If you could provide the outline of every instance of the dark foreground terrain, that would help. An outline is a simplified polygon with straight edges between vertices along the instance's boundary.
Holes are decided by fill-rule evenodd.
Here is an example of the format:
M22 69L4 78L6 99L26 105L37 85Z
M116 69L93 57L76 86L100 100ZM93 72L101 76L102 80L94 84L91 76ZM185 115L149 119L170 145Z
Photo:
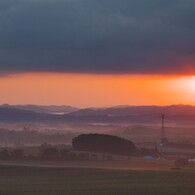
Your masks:
M73 168L39 167L17 166L0 165L0 194L3 195L63 195L72 194L95 195L108 194L121 195L125 194L140 195L187 195L195 194L195 173L193 170L179 171L162 170L157 171L151 170L115 170L103 169L81 168Z

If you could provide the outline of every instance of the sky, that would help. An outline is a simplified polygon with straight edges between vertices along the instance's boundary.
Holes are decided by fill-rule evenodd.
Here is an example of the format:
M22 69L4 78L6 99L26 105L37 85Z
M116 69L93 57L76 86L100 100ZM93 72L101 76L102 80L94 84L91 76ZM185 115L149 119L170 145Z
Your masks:
M13 104L42 104L71 105L80 107L126 105L156 105L179 104L195 104L194 96L195 84L195 33L195 0L90 0L0 0L0 89L1 93L0 104L6 103Z

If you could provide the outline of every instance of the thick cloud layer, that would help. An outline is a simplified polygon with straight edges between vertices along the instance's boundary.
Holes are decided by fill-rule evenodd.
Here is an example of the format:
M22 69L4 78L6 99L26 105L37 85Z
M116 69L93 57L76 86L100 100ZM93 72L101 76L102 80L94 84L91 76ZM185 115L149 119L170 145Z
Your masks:
M174 74L195 73L195 1L193 0L0 0L0 72L19 71L41 71L64 72L113 73L143 73Z

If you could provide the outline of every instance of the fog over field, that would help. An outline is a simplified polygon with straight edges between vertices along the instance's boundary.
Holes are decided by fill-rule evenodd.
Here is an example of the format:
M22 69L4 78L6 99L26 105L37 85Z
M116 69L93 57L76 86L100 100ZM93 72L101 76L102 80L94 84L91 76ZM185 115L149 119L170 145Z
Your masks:
M35 112L31 110L32 107L22 106L25 110L16 108L16 106L8 106L4 105L0 107L0 132L1 136L0 143L2 145L26 145L41 144L41 142L47 142L55 144L70 144L74 136L84 133L98 133L115 135L129 139L137 143L151 142L152 143L159 143L161 134L161 117L162 113L165 113L165 135L168 140L172 142L189 143L195 143L195 121L194 123L195 115L195 108L192 106L177 105L164 107L152 106L122 106L107 108L98 108L78 109L74 108L73 111L65 114L56 114ZM62 107L58 106L58 109L65 109ZM6 130L10 136L6 135ZM51 135L55 135L53 140ZM51 136L50 140L47 136ZM36 135L38 140L36 142Z
M178 195L195 195L195 51L195 0L0 0L0 195Z

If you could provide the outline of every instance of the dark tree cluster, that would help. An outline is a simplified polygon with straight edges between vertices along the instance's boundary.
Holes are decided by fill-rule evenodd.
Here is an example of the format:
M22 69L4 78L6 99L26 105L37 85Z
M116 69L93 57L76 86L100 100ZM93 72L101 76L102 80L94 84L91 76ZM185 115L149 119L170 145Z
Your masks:
M5 149L1 149L0 152L0 160L50 160L54 161L65 160L74 160L76 159L74 155L70 152L70 150L63 148L65 149L59 149L54 147L42 148L40 146L38 153L38 155L26 154L25 153L23 149L8 149L10 150Z
M22 149L15 149L11 151L6 150L8 149L4 149L0 151L0 160L22 160L26 158L28 157L26 155L25 157Z
M72 144L74 150L83 151L93 152L102 153L114 154L123 155L129 155L134 156L138 154L139 153L137 148L136 147L133 142L130 141L116 136L101 134L81 134L73 139Z
M190 163L188 160L189 159L179 159L175 161L174 164L176 168L189 168L191 164Z
M45 142L52 144L67 143L71 143L72 140L75 135L74 133L68 132L63 134L57 133L49 134L43 133L33 130L28 131L22 130L24 131L19 131L4 129L0 129L0 145L7 146L18 146L23 145L28 146L35 145L39 145Z

